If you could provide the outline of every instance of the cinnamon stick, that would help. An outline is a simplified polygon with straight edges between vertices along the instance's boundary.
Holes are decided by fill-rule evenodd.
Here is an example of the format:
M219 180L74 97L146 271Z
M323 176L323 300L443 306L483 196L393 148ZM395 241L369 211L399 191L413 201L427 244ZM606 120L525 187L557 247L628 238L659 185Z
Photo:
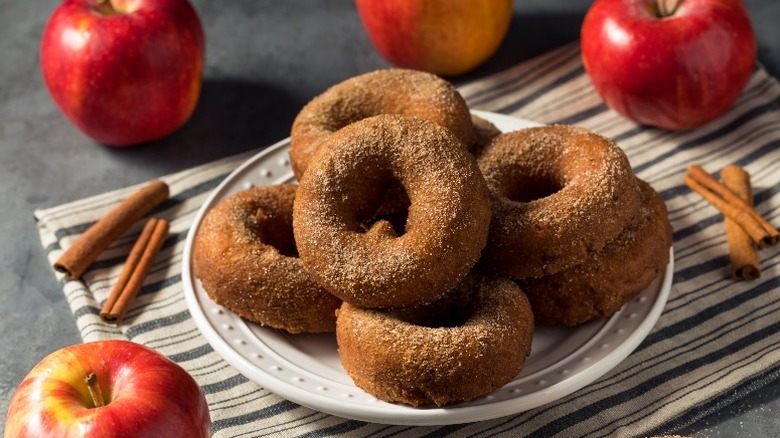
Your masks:
M130 253L117 281L99 314L104 321L121 323L136 297L150 268L168 233L168 221L163 219L149 218Z
M780 242L780 232L770 224L747 203L731 190L720 183L698 165L691 165L684 180L685 184L698 193L722 213L726 217L730 218L746 231L757 245L766 246L772 246Z
M745 230L727 216L724 220L732 266L731 277L736 280L753 280L760 277L760 269L756 245ZM752 206L753 202L752 188L750 182L750 176L744 169L732 165L724 168L721 172L721 178L723 185L735 192L739 197Z
M168 198L170 189L162 180L154 180L127 198L97 222L78 238L74 244L60 256L53 266L56 271L64 273L71 280L80 277L98 256L114 241L125 232L130 226Z

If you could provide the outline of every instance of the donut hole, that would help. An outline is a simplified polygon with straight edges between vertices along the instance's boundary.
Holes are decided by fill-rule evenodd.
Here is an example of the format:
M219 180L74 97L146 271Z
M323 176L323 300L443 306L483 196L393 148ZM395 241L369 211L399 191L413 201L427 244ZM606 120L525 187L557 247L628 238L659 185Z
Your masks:
M453 311L429 315L427 318L414 322L416 325L429 328L451 328L463 326L470 317L472 315L458 311L461 309L453 309Z
M295 242L291 217L286 217L283 215L267 215L261 208L256 214L257 233L260 241L275 248L280 254L289 257L298 257L298 253Z
M544 198L552 195L562 190L565 185L563 181L550 174L535 174L530 173L515 175L511 182L503 187L503 194L512 201L525 203Z
M361 221L362 228L367 231L378 222L385 221L389 223L397 236L402 236L406 231L406 225L408 217L410 201L403 185L394 177L390 176L388 181L384 184L385 189L382 194L376 197L372 206L368 211L373 212Z
M394 232L398 237L402 236L405 232L408 215L408 210L404 210L398 212L377 214L373 219L364 223L363 226L367 231L369 229L378 222L384 221L390 224Z
M447 296L435 302L422 306L394 311L393 315L397 318L409 324L427 328L451 328L463 326L474 315L474 310L477 306L472 301L462 296Z

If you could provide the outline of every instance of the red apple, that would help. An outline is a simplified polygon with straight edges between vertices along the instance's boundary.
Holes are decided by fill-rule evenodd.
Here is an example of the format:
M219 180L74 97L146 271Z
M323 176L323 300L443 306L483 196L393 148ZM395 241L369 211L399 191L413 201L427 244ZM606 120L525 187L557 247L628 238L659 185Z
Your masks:
M47 356L32 369L19 386L9 405L5 428L5 438L44 437L101 437L105 438L134 437L210 437L210 418L205 398L195 380L180 366L151 349L132 342L115 340L87 343L66 347ZM88 376L95 376L88 382Z
M596 0L588 11L581 29L582 58L586 69L597 91L608 106L622 115L639 123L674 130L688 129L701 125L722 115L738 97L749 79L756 62L756 45L754 33L746 10L741 0Z
M94 140L111 146L125 146L159 139L173 132L187 121L194 109L199 96L204 58L204 36L199 18L187 0L64 0L53 12L43 32L40 55L44 80L56 104L69 120Z
M356 0L357 10L369 37L380 54L386 59L397 66L426 71L437 74L450 76L465 73L487 60L497 50L507 31L513 14L513 0L507 0Z

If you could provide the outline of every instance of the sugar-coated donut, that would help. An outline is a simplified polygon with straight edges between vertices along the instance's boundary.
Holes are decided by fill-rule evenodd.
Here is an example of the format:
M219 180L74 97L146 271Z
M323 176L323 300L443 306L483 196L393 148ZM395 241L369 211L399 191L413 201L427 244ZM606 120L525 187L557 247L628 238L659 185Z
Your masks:
M502 133L492 122L472 113L471 118L475 133L475 137L474 146L469 150L477 157L487 145L496 137Z
M475 135L475 140L470 151L475 156L495 137L502 132L491 122L479 116L472 114L471 117ZM378 216L384 217L391 220L400 212L407 211L409 204L408 198L401 186L401 190L390 190L378 212Z
M273 186L258 186L240 192L221 201L206 214L197 231L194 243L193 270L211 299L245 319L293 333L308 332L331 332L335 330L335 311L340 305L340 300L315 283L305 271L297 254L292 227L292 212L296 189L296 185L285 184Z
M293 215L295 237L305 268L318 282L338 297L356 305L373 308L399 307L435 300L456 284L475 264L485 243L490 219L490 205L488 189L474 159L448 129L423 119L398 115L381 115L355 122L333 134L325 141L300 182ZM410 204L405 220L394 227L388 220L376 220L376 212L386 197L386 192L400 184L406 190Z
M467 147L471 147L475 136L468 107L460 94L451 83L433 74L408 69L383 69L353 77L333 86L310 101L299 113L295 119L290 134L290 157L294 174L300 180L309 162L321 143L332 133L353 122L380 114L402 114L424 118L447 128Z
M478 158L478 163L491 190L493 215L488 242L483 254L483 266L516 278L535 277L552 274L583 262L592 253L600 250L620 233L639 208L639 190L629 162L623 151L611 140L581 128L558 125L529 128L502 134L494 138Z
M604 249L593 254L583 263L549 276L521 280L521 286L529 296L537 324L575 326L591 320L612 315L653 281L668 263L672 234L664 201L649 184L639 180L642 202L637 215L616 239L607 244Z
M495 137L502 132L491 122L479 116L472 114L471 117L475 135L475 140L470 152L475 156ZM407 210L409 205L409 200L401 186L401 190L390 190L387 195L385 200L377 213L380 216L392 220L398 216L398 211L403 212Z
M482 397L511 381L521 370L530 351L534 326L533 317L529 303L521 289L509 279L469 274L453 291L437 302L401 311L366 310L344 302L338 313L336 334L340 358L344 368L356 385L379 399L417 406L454 404Z

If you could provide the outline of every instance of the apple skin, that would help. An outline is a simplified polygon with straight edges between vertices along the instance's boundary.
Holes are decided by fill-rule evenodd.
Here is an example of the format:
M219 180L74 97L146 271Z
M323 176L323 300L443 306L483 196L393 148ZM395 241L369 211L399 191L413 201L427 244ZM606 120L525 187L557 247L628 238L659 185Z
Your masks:
M702 125L722 115L739 96L750 77L756 62L756 44L754 32L745 7L740 0L682 0L674 13L663 18L657 16L656 0L596 0L586 15L581 30L581 43L583 63L598 93L607 105L620 114L639 123L674 130L685 130Z
M154 437L210 437L210 418L205 398L195 380L180 366L153 350L130 341L108 340L69 346L48 355L31 370L17 389L9 405L4 434L5 438L44 437L95 437L112 438L145 436ZM106 405L95 408L84 379L91 373L96 374Z
M456 76L471 70L485 61L495 52L504 38L511 22L513 11L513 0L460 0L455 2L447 0L356 0L356 6L363 25L376 49L386 60L399 67L421 70L444 76Z
M85 134L97 141L110 146L127 146L159 139L175 131L187 121L195 107L200 93L204 58L204 35L199 18L187 0L104 0L64 0L53 12L43 32L40 54L43 77L52 97L63 114Z

